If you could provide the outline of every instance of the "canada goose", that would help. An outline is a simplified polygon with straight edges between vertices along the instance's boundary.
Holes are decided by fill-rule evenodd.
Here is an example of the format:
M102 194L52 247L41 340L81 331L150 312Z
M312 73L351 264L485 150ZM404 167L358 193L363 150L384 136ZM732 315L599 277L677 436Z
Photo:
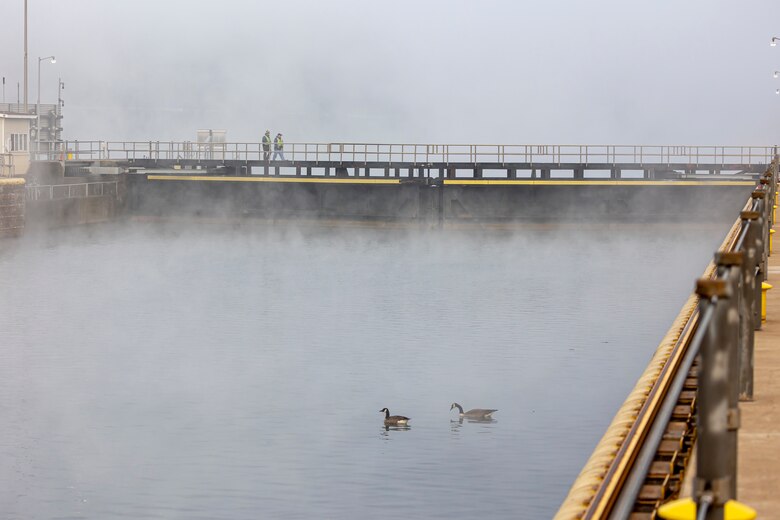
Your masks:
M379 411L385 413L384 425L388 426L397 425L407 425L410 418L404 416L396 415L390 416L390 412L386 407Z
M492 414L498 410L496 409L472 409L465 412L460 404L456 403L452 403L450 410L457 408L459 412L460 417L465 417L471 419L480 419L482 420L487 419L491 419Z

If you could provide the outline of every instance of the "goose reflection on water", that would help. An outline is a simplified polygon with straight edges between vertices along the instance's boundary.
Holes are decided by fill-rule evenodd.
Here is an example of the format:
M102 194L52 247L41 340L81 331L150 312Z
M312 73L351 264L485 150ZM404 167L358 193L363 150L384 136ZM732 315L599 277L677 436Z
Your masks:
M383 436L388 436L390 431L408 431L412 428L408 425L400 426L402 425L394 426L388 425L384 425L382 428L382 432L381 432Z
M490 418L484 418L480 419L478 418L459 417L459 418L450 420L451 429L455 430L459 428L463 425L464 421L468 423L489 424L494 424L498 422L496 419Z
M463 424L465 419L465 422L469 423L492 424L499 422L495 419L491 418L477 418L459 417L458 419L454 419L449 422L454 423Z

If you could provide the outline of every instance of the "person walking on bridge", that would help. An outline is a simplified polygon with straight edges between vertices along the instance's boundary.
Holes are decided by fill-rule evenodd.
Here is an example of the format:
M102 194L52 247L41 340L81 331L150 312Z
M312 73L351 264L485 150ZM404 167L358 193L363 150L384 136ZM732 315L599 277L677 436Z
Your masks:
M278 133L274 141L274 151L272 160L276 160L278 155L282 161L286 160L284 156L283 149L284 145L282 135L281 133Z
M266 162L268 162L271 156L271 141L270 130L266 130L266 131L262 138L263 160Z

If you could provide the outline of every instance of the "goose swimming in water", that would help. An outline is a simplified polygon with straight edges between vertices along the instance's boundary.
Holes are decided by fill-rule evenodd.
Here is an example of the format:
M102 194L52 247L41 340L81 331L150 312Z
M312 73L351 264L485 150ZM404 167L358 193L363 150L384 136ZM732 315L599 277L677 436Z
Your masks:
M495 409L472 409L465 412L460 404L456 403L452 403L450 410L457 408L459 412L459 416L471 419L484 420L488 419L492 419L492 414L499 410Z
M391 416L388 408L384 408L379 412L384 412L385 414L384 424L387 426L407 425L410 418L403 416L399 415L395 415Z

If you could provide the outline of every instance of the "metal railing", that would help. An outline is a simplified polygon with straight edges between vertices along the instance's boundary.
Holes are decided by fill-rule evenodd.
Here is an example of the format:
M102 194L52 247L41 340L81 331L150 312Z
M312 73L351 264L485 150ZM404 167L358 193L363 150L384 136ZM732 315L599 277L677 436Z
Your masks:
M28 103L28 109L25 111L23 103L0 103L0 113L35 115L36 113L36 103ZM57 104L47 104L41 103L40 106L42 115L56 110Z
M491 144L389 144L367 143L284 143L285 160L293 161L355 163L470 164L476 163L569 164L606 164L666 165L677 164L691 165L702 164L719 166L736 165L768 165L774 156L775 146L696 146L634 145L513 145ZM230 161L262 161L264 152L260 143L207 143L168 141L65 141L63 148L49 154L51 160L110 160L131 161L135 160Z
M118 191L118 181L104 181L102 182L79 183L52 185L30 185L26 186L26 196L28 201L44 201L66 199L108 196L116 196Z
M651 386L647 388L641 380L612 424L624 427L622 412L631 411L632 424L619 442L620 431L607 432L556 515L556 519L628 518L636 501L695 357L702 356L698 379L697 460L694 499L704 508L705 503L709 509L706 519L721 518L725 501L736 499L737 430L739 426L738 400L752 400L754 332L761 328L762 282L766 279L770 232L774 217L773 208L778 186L778 159L775 159L759 182L708 271L713 275L698 279L692 310L686 320L673 325L677 338ZM598 454L607 453L608 462ZM655 368L648 367L649 373L655 373ZM633 403L642 396L641 404Z
M13 158L12 154L8 153L0 153L0 177L10 177L14 175L14 167Z

